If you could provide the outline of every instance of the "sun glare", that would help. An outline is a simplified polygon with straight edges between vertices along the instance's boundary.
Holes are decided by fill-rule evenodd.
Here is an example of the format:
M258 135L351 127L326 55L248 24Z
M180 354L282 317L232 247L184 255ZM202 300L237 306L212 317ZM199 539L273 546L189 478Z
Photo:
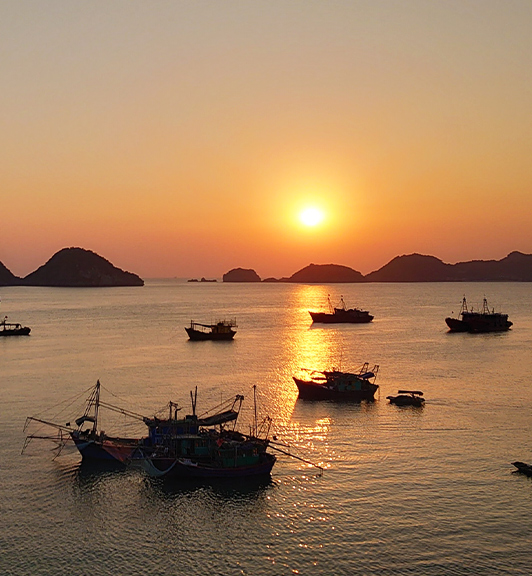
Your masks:
M323 221L324 215L322 211L314 207L309 207L302 211L299 216L301 222L306 226L312 227L317 225Z

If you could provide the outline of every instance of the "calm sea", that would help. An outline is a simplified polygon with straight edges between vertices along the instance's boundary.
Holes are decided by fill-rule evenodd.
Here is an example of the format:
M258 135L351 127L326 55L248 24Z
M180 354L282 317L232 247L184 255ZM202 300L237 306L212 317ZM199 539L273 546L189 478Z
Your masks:
M1 315L32 327L32 336L0 339L0 575L64 576L150 575L391 575L532 574L532 480L513 473L512 460L532 461L532 285L525 283L327 285L199 284L155 279L142 288L66 289L23 287L0 289ZM35 440L22 456L25 416L33 415L65 422L80 415L79 409L97 378L102 382L104 400L150 416L171 400L189 410L189 392L197 386L199 412L239 392L246 396L244 422L252 416L252 386L256 384L260 413L274 418L274 433L298 455L326 468L324 472L281 454L268 483L181 484L152 480L139 471L112 472L82 467L77 453L68 447L55 459L54 444ZM359 405L300 401L291 377L302 368L354 368L365 362L380 364L377 402ZM443 318L458 310L464 292L471 304L480 305L484 294L492 306L509 313L514 329L504 334L448 334ZM322 308L329 293L335 302L343 295L347 304L367 308L376 318L370 325L311 326L308 310ZM183 328L192 320L203 321L236 317L239 328L233 343L189 342ZM423 410L389 406L386 396L402 388L423 390L427 400ZM134 436L137 430L117 414L101 422L108 434L125 429Z

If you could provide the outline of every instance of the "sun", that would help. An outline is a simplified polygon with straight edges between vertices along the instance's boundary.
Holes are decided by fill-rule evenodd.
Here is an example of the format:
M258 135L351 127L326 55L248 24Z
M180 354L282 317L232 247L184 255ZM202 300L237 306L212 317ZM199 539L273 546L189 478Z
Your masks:
M324 217L323 211L315 207L308 207L302 211L299 215L300 220L304 225L309 227L313 227L319 224L323 221Z

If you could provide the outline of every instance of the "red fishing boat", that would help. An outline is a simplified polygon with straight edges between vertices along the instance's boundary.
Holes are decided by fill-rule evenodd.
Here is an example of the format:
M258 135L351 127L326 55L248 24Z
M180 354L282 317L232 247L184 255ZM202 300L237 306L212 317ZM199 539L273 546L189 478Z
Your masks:
M308 376L304 378L292 377L298 389L300 398L312 400L329 400L358 402L374 400L374 396L379 387L375 382L379 368L376 364L370 371L368 363L364 363L356 372L345 372L334 369L330 371L305 370Z

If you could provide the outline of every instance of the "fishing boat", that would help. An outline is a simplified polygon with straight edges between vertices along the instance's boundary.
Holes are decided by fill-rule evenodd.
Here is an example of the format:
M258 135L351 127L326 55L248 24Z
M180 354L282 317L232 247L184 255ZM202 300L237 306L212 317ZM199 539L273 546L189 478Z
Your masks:
M99 381L91 390L83 414L73 423L60 424L35 417L27 418L24 430L33 422L55 428L55 435L28 434L23 448L23 453L32 439L53 440L57 445L57 457L69 440L73 441L84 462L102 462L132 467L142 468L154 477L186 478L238 478L269 475L276 461L276 456L268 452L271 419L267 416L259 425L255 400L255 420L249 434L244 434L236 430L236 424L244 397L239 394L200 416L196 415L197 387L192 397L192 414L177 417L181 409L175 402L169 402L167 415L147 417L100 401L101 386ZM147 436L131 438L109 436L99 429L99 414L103 407L143 422L148 429ZM291 457L311 463L288 453ZM281 448L272 448L286 454Z
M512 463L512 465L516 467L518 469L513 472L518 472L526 475L530 477L532 477L532 465L524 463L524 462L517 461Z
M177 412L169 415L169 419L147 418L145 422L149 429L149 441L146 446L140 448L140 459L145 470L153 477L184 478L237 478L269 475L276 461L276 456L267 452L271 419L267 418L258 426L255 408L255 423L250 434L243 434L235 429L236 423L244 397L238 394L234 399L232 405L211 415L196 416L197 387L193 396L191 391L192 413L182 418L177 418Z
M397 396L387 396L388 401L389 399L390 404L394 404L398 406L407 406L422 407L426 401L423 397L423 392L419 391L403 390L399 390Z
M185 328L190 340L197 341L211 340L220 341L218 340L225 341L232 340L237 332L233 328L237 327L236 320L221 320L213 324L204 324L192 321L191 322L190 327L185 327Z
M0 323L0 337L5 336L12 336L29 335L31 330L29 327L25 327L18 323L8 323L6 315Z
M62 424L35 417L27 417L24 428L24 432L32 422L44 425L56 430L56 435L27 434L25 441L23 452L33 439L45 439L54 441L57 445L57 456L61 453L68 440L72 440L80 453L83 461L103 461L118 464L128 464L134 456L138 448L145 440L141 437L130 438L126 437L109 436L99 428L99 415L102 407L142 422L144 417L134 412L100 401L101 387L99 379L95 386L90 389L85 408L84 413L75 420L73 424L69 422Z
M494 309L489 308L486 297L483 300L483 305L481 311L475 311L472 307L469 311L465 296L463 297L458 318L448 317L445 320L450 332L486 333L490 332L507 331L514 324L508 320L508 314L497 313Z
M311 400L328 400L361 402L362 401L374 401L374 396L379 387L375 382L379 368L376 364L370 371L368 362L353 372L345 372L334 369L330 371L320 371L304 369L307 374L306 378L292 377L299 391L299 398Z
M336 307L333 306L328 295L328 312L319 312L309 311L310 314L314 323L368 323L372 321L374 317L367 311L356 308L348 309L342 296L340 300L340 304Z

